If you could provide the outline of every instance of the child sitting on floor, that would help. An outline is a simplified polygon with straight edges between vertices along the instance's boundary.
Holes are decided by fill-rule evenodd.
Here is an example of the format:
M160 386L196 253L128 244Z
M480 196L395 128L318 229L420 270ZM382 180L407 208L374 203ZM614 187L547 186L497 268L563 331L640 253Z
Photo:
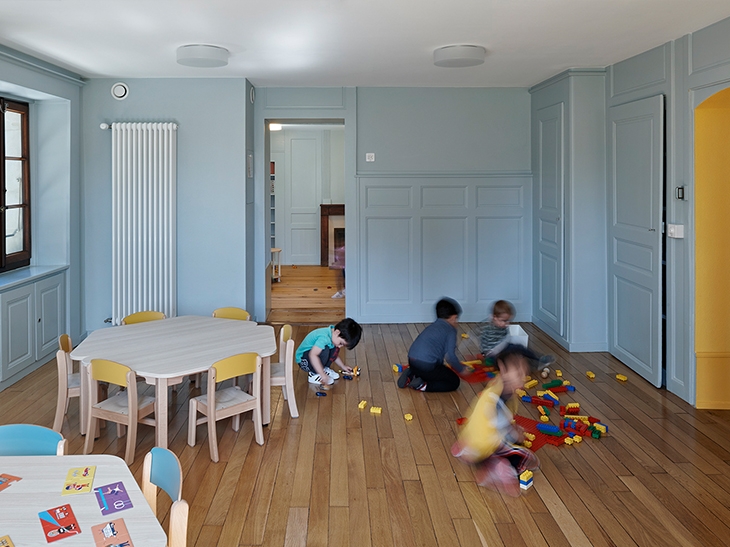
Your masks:
M516 409L518 399L515 395L515 390L521 387L531 368L529 352L525 347L510 344L497 356L496 361L500 373L487 386L472 405L467 419L460 432L457 440L452 447L452 454L464 462L477 465L476 479L479 485L489 487L512 496L518 496L520 492L519 475L526 470L538 469L539 460L532 451L515 443L522 442L523 430L513 422L513 413Z
M342 371L352 372L351 368L345 365L339 357L339 350L344 346L352 350L358 343L362 334L362 328L357 322L350 318L345 318L333 326L316 329L307 334L296 351L295 358L301 369L308 373L308 381L313 384L320 385L330 385L341 376L330 367L335 362Z
M509 302L505 300L499 300L493 304L491 316L481 323L480 349L486 360L495 356L506 346L509 339L509 325L515 313L513 305Z

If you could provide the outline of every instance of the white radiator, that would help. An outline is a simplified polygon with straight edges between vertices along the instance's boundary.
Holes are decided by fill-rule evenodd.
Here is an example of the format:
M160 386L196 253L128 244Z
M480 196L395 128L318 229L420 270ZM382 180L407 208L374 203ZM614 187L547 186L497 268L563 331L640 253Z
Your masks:
M176 316L176 139L177 125L173 123L112 123L112 323L118 326L126 315L143 310L161 311L168 317Z

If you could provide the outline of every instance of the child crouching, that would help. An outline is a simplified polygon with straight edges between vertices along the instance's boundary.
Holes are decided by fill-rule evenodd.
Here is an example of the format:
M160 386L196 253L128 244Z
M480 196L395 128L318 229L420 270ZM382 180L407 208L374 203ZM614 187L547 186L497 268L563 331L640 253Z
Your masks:
M344 364L339 356L339 352L342 347L346 347L351 350L358 344L362 335L362 327L357 322L350 318L345 318L333 326L316 329L307 334L296 351L295 358L301 369L308 373L308 382L317 385L330 385L341 376L331 368L331 364L337 364L340 369L346 372L352 372L352 369Z
M522 346L509 344L495 359L500 373L487 386L472 405L468 416L452 449L452 454L464 462L477 465L476 477L478 484L495 489L512 496L518 496L520 492L519 475L526 470L533 470L539 468L539 460L532 451L515 443L522 442L523 432L513 421L513 414L517 407L518 399L515 395L515 390L521 387L531 368L529 357L532 353Z

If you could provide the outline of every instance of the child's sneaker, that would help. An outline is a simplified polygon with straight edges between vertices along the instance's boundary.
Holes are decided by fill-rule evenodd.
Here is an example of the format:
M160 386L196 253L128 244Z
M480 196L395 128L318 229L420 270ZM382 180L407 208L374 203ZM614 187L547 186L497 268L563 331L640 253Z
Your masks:
M309 373L308 374L308 381L310 384L319 385L330 385L327 383L322 381L322 377L318 374L311 372ZM334 382L329 382L332 383Z
M426 391L427 383L422 379L418 377L412 377L409 383L409 387L415 390L422 391Z
M331 378L336 380L340 378L340 374L330 368L325 366L324 368L324 372Z
M410 366L409 368L404 369L397 381L398 387L402 389L406 387L410 384L411 378Z
M345 291L338 291L330 298L336 299L340 299L345 297L344 292Z

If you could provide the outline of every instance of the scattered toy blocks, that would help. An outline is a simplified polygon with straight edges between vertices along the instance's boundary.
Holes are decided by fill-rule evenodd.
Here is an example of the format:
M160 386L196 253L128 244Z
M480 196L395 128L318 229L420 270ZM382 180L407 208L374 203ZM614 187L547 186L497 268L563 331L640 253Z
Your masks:
M394 373L399 373L403 371L405 367L402 365L398 363L392 365L392 369Z
M462 333L461 336L462 339L468 339L469 337L470 336L466 333Z
M550 420L548 416L544 415L543 415L541 416L540 417L540 421L546 423Z
M367 401L363 400L358 404L359 409L365 409L367 405Z
M620 374L616 374L616 379L622 382L626 382L628 378L627 377L627 376Z
M412 414L408 413L404 414L404 419L407 421L412 421L413 417Z
M559 378L563 377L562 376L562 371L560 370L555 370L555 375Z
M534 476L533 471L527 470L520 474L519 479L520 487L522 490L526 490L530 488L533 484Z
M563 381L558 379L555 380L542 384L543 389L549 389L553 387L563 386Z
M538 385L538 381L536 379L532 379L525 383L524 386L525 390L530 389Z
M382 409L381 407L377 407L373 406L371 407L370 408L370 413L373 414L380 414L382 413Z
M595 379L595 374L591 371L587 371L586 374L587 377L592 380Z
M516 395L521 398L527 395L526 391L522 390L524 389L516 389L515 391Z
M316 394L317 397L324 397L328 395L325 392L321 391L317 391Z

